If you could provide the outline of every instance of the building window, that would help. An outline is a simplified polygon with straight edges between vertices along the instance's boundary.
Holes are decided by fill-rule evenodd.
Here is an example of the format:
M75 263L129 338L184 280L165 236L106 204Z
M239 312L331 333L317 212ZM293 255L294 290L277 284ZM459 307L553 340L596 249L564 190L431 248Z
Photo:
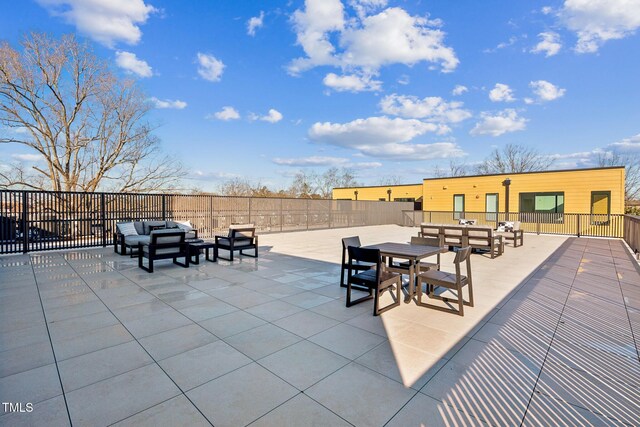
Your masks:
M415 202L415 198L394 198L394 201L401 202Z
M605 225L609 223L610 217L611 193L610 191L591 191L591 224L596 225Z
M487 193L485 203L486 221L497 221L497 215L499 207L498 200L498 193Z
M387 199L385 198L380 198L377 200L382 201L387 201Z
M464 207L465 205L464 194L457 194L453 196L453 219L459 219L464 218Z
M563 223L564 203L564 192L546 192L544 193L520 193L520 221L525 222L559 223Z

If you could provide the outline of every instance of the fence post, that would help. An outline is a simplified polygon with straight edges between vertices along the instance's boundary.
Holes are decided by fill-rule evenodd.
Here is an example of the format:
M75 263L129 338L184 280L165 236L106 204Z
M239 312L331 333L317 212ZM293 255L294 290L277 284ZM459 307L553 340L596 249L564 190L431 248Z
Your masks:
M22 206L23 210L22 214L23 232L23 254L28 252L29 239L28 212L28 201L27 192L23 190L22 195Z
M162 204L162 220L165 221L166 221L166 196L164 193L161 198Z
M310 213L309 208L309 201L307 198L306 203L306 229L308 232L309 228L309 217Z
M581 215L579 214L577 214L577 220L576 225L577 229L576 231L577 237L581 237L581 232L580 234L581 226Z
M105 198L105 194L101 192L100 197L101 211L101 217L102 239L102 246L105 247L107 246L107 241L106 220L106 215Z
M248 214L248 223L250 224L254 224L255 227L255 223L251 221L252 203L253 198L251 197L249 197Z
M280 199L280 230L282 233L283 229L284 218L283 209L283 199Z

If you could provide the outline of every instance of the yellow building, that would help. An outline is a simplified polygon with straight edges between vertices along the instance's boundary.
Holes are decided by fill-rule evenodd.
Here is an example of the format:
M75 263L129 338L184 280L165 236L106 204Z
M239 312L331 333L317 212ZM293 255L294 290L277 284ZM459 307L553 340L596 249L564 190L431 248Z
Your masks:
M451 219L463 218L466 213L485 213L486 218L480 218L481 222L497 220L496 212L518 212L526 215L521 218L534 218L536 214L582 214L599 215L624 214L625 167L598 168L518 173L423 179L423 184L343 188L334 188L333 199L411 201L422 201L422 210L433 212L452 212ZM538 219L529 222L542 222Z
M356 187L333 188L332 199L351 200L399 201L418 201L422 200L423 194L423 183L416 184Z

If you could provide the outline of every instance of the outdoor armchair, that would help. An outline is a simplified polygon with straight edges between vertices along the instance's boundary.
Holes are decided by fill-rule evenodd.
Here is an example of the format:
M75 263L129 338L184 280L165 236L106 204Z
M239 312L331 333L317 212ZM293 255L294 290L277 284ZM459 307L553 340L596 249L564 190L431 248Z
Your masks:
M347 286L345 282L345 272L351 267L352 270L357 272L367 270L373 268L376 264L368 263L364 263L359 261L355 261L351 264L350 264L347 251L350 246L356 247L358 248L362 246L358 235L352 237L347 237L342 239L342 258L341 267L340 286L346 288ZM367 288L355 287L355 289L362 290L367 290Z
M455 273L448 273L443 271L431 270L422 272L418 275L418 279L421 285L418 288L418 305L431 308L442 311L456 313L463 317L464 313L464 305L474 306L470 258L471 246L458 250L454 259ZM426 294L427 298L439 299L448 304L449 299L438 296L435 293L438 287L446 288L456 292L458 309L444 307L427 303L422 301L422 284L426 284ZM463 300L463 287L468 287L469 301ZM464 263L466 267L466 275L463 275L461 265Z
M230 261L233 261L235 251L238 251L240 255L246 255L254 258L258 258L258 237L255 233L255 228L251 225L233 225L229 229L228 236L215 236L215 242L216 246L215 251L217 257ZM219 255L219 249L223 249L229 251L229 258L225 258ZM247 250L254 250L254 255L243 253Z
M189 254L187 245L185 242L185 231L175 231L170 229L152 231L150 235L150 239L149 243L139 243L137 252L138 256L138 266L151 274L154 270L154 261L162 259L172 259L174 264L187 268L189 265ZM148 259L148 267L143 264L144 257ZM185 258L184 263L177 262L177 258Z

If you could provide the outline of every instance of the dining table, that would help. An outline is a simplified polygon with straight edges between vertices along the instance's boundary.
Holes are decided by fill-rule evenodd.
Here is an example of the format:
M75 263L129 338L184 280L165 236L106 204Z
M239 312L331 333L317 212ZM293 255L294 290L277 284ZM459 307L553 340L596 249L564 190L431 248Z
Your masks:
M382 257L390 263L396 258L404 259L409 262L409 266L408 270L409 274L408 295L405 299L405 302L409 302L415 294L415 280L417 272L417 267L420 260L441 253L446 253L447 249L444 247L421 245L406 243L385 242L382 243L364 246L362 248L371 249L375 249L379 250Z

